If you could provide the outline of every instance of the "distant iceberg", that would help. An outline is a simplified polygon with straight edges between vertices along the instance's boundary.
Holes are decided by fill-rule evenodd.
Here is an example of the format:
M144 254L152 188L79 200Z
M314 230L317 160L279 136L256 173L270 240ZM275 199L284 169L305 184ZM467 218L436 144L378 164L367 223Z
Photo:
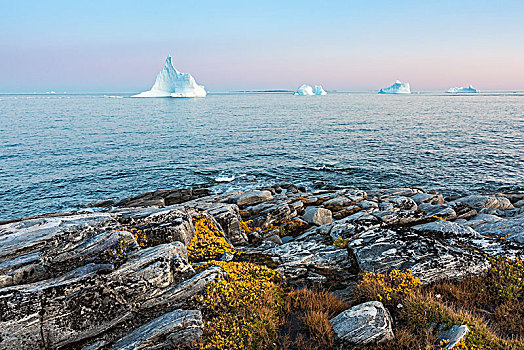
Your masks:
M470 87L462 87L456 88L458 87L453 87L446 91L446 93L479 93L481 92L477 89L476 89L470 85L468 86Z
M308 85L304 84L303 83L294 93L294 95L314 95L312 87Z
M176 70L173 65L171 56L168 56L162 69L158 74L155 82L151 90L143 92L131 97L205 97L207 94L203 86L198 85L193 77L188 73L182 73Z
M314 89L313 90L314 94L317 95L327 95L327 93L323 88L323 87L319 85L315 85Z
M380 89L379 94L410 94L411 92L409 83L402 83L401 81L397 80L394 84L389 87Z

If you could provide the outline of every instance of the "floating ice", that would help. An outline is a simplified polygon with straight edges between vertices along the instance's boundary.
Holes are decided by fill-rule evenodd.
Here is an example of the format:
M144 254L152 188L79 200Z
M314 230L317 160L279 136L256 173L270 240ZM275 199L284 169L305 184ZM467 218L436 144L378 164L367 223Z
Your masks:
M313 90L314 94L317 95L327 95L326 91L325 91L321 85L315 85L315 86Z
M151 90L143 92L131 97L205 97L207 94L203 86L198 85L193 77L188 73L182 73L176 70L173 65L171 56L168 56L162 69L158 74L155 82Z
M468 86L470 87L453 87L446 91L446 93L478 93L481 92L477 89L476 89L470 85Z
M380 89L379 94L410 94L411 92L409 83L402 83L401 81L397 80L394 84L389 87Z
M314 95L312 87L308 85L304 84L303 83L294 93L294 95Z

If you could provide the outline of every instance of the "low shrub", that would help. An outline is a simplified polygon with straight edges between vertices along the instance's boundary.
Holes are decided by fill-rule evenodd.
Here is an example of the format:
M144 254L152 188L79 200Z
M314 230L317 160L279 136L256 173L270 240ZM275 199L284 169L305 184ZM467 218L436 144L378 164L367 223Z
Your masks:
M203 294L198 299L206 318L204 333L200 349L262 349L273 346L277 338L277 330L280 323L280 316L283 303L283 292L279 285L280 277L276 272L266 267L245 262L231 262L213 261L199 268L204 269L212 265L220 266L225 273L224 277L207 285Z
M189 261L192 262L203 262L220 258L225 253L230 253L234 254L238 252L227 242L223 235L209 218L205 217L192 219L195 227L195 233L193 237L190 241L187 248Z

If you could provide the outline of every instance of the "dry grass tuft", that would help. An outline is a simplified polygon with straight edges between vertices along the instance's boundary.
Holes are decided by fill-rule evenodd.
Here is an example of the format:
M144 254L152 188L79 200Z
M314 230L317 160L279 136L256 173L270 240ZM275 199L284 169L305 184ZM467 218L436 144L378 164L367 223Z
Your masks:
M288 293L285 298L284 309L284 323L282 327L282 334L281 339L286 341L280 344L284 347L290 347L294 349L314 349L331 348L334 344L334 333L331 327L329 320L343 311L348 308L348 305L341 301L325 290L317 290L304 289L300 290L293 290Z

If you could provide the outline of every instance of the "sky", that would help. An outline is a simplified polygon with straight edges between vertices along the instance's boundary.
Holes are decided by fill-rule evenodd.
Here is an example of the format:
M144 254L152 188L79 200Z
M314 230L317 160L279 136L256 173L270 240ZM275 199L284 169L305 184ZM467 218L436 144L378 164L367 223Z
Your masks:
M410 82L413 91L443 90L453 86L472 85L482 90L524 90L524 1L487 0L439 1L306 1L182 1L82 0L68 1L0 0L0 92L135 92L150 89L168 54L172 55L175 67L182 72L189 72L209 91L222 91L252 89L294 89L303 83L323 85L327 90L376 90L392 84L396 79Z

